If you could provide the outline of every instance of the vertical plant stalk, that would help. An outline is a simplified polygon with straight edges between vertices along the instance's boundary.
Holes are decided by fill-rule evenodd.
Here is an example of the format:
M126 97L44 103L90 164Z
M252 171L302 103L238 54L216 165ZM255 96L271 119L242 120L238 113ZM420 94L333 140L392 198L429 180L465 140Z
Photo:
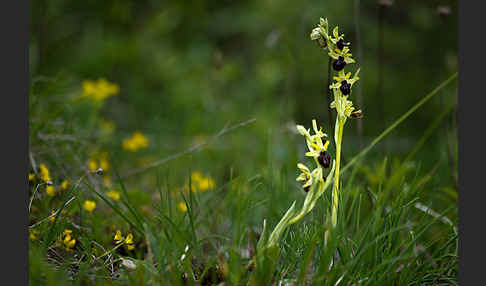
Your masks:
M332 101L331 89L329 87L331 84L332 63L332 58L330 57L329 56L328 65L328 77L327 75L328 80L326 88L327 90L327 102L328 116L327 116L329 124L329 130L332 130L333 123L332 122L332 117L331 113L332 109L331 110L330 104Z
M336 119L336 131L335 135L336 153L336 165L333 190L332 199L332 207L331 218L332 226L335 227L337 223L337 215L339 200L339 183L340 169L341 153L341 149L343 130L344 125L345 121L345 118L343 118L338 115Z

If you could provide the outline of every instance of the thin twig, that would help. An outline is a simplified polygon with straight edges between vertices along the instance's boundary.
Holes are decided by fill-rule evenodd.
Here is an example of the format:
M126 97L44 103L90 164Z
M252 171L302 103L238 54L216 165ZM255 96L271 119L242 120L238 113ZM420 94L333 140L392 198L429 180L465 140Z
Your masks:
M47 217L36 223L30 226L29 227L29 228L33 228L37 226L38 225L39 225L50 218L55 216L60 210L59 208L58 210ZM68 205L71 201L75 199L75 196L71 197L64 205L64 207Z
M44 183L38 184L37 185L30 200L28 210L30 215L31 210L31 206L34 198L37 192L38 188L42 185L46 184L45 181Z
M453 227L455 231L457 229L453 223L449 218L444 215L442 215L435 211L429 207L425 205L420 203L421 202L417 202L414 204L415 208L416 208L430 215L435 218L439 219L440 221Z
M29 152L29 158L33 169L35 174L39 173L38 172L37 169L37 165L35 160L34 159L33 154L30 150Z
M216 134L209 139L204 142L195 145L184 151L171 155L167 157L154 162L142 167L132 170L121 176L121 178L126 178L130 176L138 174L148 170L149 169L157 167L170 161L178 158L182 156L198 150L207 145L219 137L234 130L252 123L257 120L254 118L249 120L236 124L230 127L227 127L228 123Z
M455 79L457 78L459 72L456 72L446 80L443 82L427 95L406 112L378 136L364 149L361 152L354 156L352 160L346 164L342 170L342 174L350 167L359 159L369 152L377 143L389 133L397 126L407 118L420 107L424 104L440 91L440 90L446 86Z
M44 141L62 141L77 142L81 142L86 143L88 142L84 140L71 135L65 134L44 134L39 132L38 134L38 138Z

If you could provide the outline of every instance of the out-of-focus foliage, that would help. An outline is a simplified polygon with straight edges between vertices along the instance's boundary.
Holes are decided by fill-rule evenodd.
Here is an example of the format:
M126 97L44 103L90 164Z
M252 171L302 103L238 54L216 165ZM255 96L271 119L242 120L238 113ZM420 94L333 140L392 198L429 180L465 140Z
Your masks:
M327 121L326 96L327 57L309 39L309 34L320 16L326 15L332 23L339 23L341 30L353 44L351 50L356 56L358 47L355 38L353 1L324 2L320 1L95 1L34 1L31 6L31 23L30 71L32 78L62 74L73 78L73 85L83 80L104 77L120 85L120 95L101 110L106 118L115 121L119 132L130 133L135 129L141 129L150 134L160 151L167 151L184 136L211 133L228 121L238 121L253 117L258 119L257 128L260 136L254 136L255 144L260 144L268 127L286 126L289 121L308 122L314 116ZM384 122L389 123L449 75L457 69L457 4L453 1L397 1L384 12L383 89L382 98L377 98L378 14L378 1L360 1L361 77L364 116L364 137L375 137L386 125L381 121L380 104L384 106L383 114ZM438 100L419 111L394 137L405 144L420 136L424 123L431 121L442 108ZM444 92L444 103L455 102L455 90L450 88ZM436 11L439 5L450 5L450 16L440 17ZM322 101L322 105L307 105L317 100ZM404 148L396 147L394 151L401 152ZM258 158L247 154L244 158Z

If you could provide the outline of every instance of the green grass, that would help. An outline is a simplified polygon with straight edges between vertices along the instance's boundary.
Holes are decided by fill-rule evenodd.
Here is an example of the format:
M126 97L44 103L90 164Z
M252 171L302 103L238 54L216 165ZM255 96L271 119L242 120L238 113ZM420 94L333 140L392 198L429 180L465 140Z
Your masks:
M115 149L110 141L100 145L111 151L112 168L99 175L85 170L90 149L97 146L85 145L80 139L43 142L37 139L39 133L67 131L57 129L51 117L37 114L43 111L34 105L31 111L31 124L31 165L39 165L38 159L48 164L56 186L63 178L70 177L71 187L53 197L46 196L42 185L33 201L30 223L39 232L38 238L29 244L29 277L31 285L63 285L70 282L76 285L189 285L281 285L367 285L457 285L457 196L450 195L452 185L436 178L440 171L449 169L449 162L442 158L431 168L424 168L417 154L450 109L446 109L426 128L422 138L404 159L393 157L370 158L365 154L385 136L448 83L450 78L411 109L358 155L350 158L343 170L349 170L343 175L337 227L332 229L329 223L331 192L329 188L308 216L286 230L280 244L280 254L275 261L270 249L264 253L256 268L251 263L265 218L272 230L294 199L301 205L305 195L295 182L297 161L301 157L298 153L281 160L278 147L302 151L300 138L283 139L278 132L269 132L267 136L263 164L243 165L224 158L229 154L247 151L234 149L225 150L224 146L233 138L240 141L250 136L251 124L234 133L219 137L200 152L188 152L168 163L122 180L119 170L133 170L132 164L137 161L137 154L125 154L120 148ZM192 187L191 173L198 170L215 179L215 187L205 192L190 192L180 187L185 183ZM125 235L130 232L134 234L135 248L132 252L122 246L117 248L112 238L118 228ZM67 227L78 242L73 250L67 251L57 239ZM73 106L71 111L49 110L50 114L69 117L85 106ZM96 200L98 207L91 213L82 209L84 199ZM70 134L88 134L95 124L85 122L82 129ZM105 194L110 189L118 190L121 196L119 200L113 200ZM123 266L123 258L135 262L136 270L130 270ZM60 210L53 221L44 220L52 209ZM114 185L110 188L103 185L103 178L110 176ZM31 196L40 180L29 183ZM94 109L88 109L95 121L99 113ZM187 211L180 211L179 203L186 205ZM423 205L433 211L423 211ZM101 134L98 142L105 142ZM34 89L30 98L36 98ZM325 241L326 230L330 234ZM62 108L51 105L51 109Z

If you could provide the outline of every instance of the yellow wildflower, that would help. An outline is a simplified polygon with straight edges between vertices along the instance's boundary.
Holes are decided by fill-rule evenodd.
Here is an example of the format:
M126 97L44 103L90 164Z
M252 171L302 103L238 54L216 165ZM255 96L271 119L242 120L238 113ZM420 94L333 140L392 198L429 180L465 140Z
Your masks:
M67 250L73 250L71 249L75 246L76 240L70 235L72 234L72 230L68 229L65 229L63 232L62 238L62 242Z
M209 177L207 177L199 181L198 185L198 189L202 191L207 191L205 190L213 189L215 185L215 183L213 179Z
M110 165L107 159L105 158L101 158L100 161L100 165L99 163L101 169L105 170L105 171L110 169Z
M197 182L199 182L202 178L203 180L203 177L201 173L197 171L194 171L191 175L191 180Z
M127 245L128 250L133 250L135 248L133 240L133 236L130 232L126 237L125 242Z
M96 202L90 200L86 200L83 205L83 207L86 211L91 212L95 209L96 205Z
M52 186L46 186L46 191L47 195L52 196L56 195L55 194L55 188Z
M128 244L133 244L133 235L130 233L129 233L126 238L125 242Z
M71 241L71 237L68 233L68 235L65 235L63 242L66 244L67 244Z
M28 178L29 181L33 181L35 178L35 174L31 173L29 173Z
M147 148L149 142L148 138L144 136L141 132L137 131L132 135L132 136L123 140L122 146L125 150L133 152L135 152L141 149Z
M98 169L98 165L96 161L92 159L89 162L89 169L92 171L96 171Z
M89 170L93 171L97 171L100 167L103 171L105 171L109 170L111 166L109 162L108 154L107 152L103 152L100 154L92 155L92 157L89 161L88 164Z
M63 181L62 181L61 185L61 189L63 190L67 190L69 187L69 180L67 179Z
M34 241L38 239L38 237L37 237L40 232L37 230L33 229L29 229L29 236L30 240Z
M75 245L76 241L74 238L70 240L66 242L65 240L65 245L68 250L72 249Z
M183 212L187 212L187 207L185 203L186 202L179 202L177 206L178 209Z
M49 217L49 221L53 222L55 219L55 215L54 215L56 211L54 210L51 211L51 216Z
M119 230L117 230L115 236L114 235L114 240L116 244L120 244L124 242L127 246L128 250L132 250L135 248L133 238L133 234L129 233L126 238L123 237L121 231Z
M119 92L119 86L116 84L108 82L105 78L101 78L96 81L87 80L83 81L82 85L83 89L83 96L92 98L96 101L102 101L107 98L111 96L117 95Z
M206 191L215 187L215 183L213 179L210 177L203 176L200 172L196 171L194 171L191 175L191 180L192 190L193 192L202 191ZM184 190L188 190L188 186L187 183L184 187Z
M120 198L120 194L118 192L114 191L109 191L108 193L107 191L107 196L114 200L119 200Z
M48 168L44 165L46 164L40 164L40 177L43 181L48 182L46 181L51 181L51 179L50 174Z
M115 236L114 235L114 240L116 243L117 244L122 243L123 241L123 237L120 230L117 230Z

